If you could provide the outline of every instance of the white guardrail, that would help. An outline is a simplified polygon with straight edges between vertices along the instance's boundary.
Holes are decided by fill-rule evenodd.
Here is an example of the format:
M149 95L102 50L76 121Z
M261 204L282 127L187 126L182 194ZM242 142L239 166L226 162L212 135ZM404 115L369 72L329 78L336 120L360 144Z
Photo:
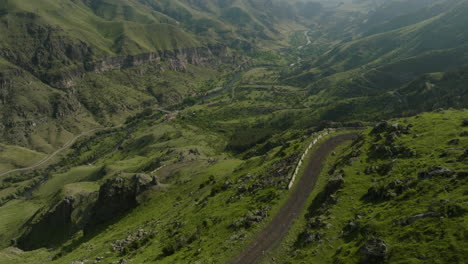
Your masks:
M335 129L326 129L318 133L313 135L316 136L312 142L309 145L303 154L297 165L292 178L288 186L288 189L291 189L293 185L301 166L309 151L315 144L317 144L320 139L329 134L336 131Z

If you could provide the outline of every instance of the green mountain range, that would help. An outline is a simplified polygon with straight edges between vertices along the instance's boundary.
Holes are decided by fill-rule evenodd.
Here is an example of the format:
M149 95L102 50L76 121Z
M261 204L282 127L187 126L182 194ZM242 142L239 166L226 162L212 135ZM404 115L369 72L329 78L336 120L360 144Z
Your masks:
M468 30L468 1L462 0L123 0L0 0L0 264L29 263L337 263L464 263L466 257L468 146Z

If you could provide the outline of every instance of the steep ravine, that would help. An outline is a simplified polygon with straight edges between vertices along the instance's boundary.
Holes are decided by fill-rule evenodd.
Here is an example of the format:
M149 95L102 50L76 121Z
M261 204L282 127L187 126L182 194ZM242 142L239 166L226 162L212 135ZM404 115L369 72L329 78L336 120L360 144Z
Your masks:
M134 55L106 57L92 60L72 54L82 54L78 51L71 52L67 58L80 58L84 60L64 67L43 71L41 65L35 65L33 61L10 61L9 71L14 73L0 76L0 112L6 115L0 123L0 134L6 135L0 140L4 143L28 146L29 137L34 134L40 125L56 127L55 122L63 125L68 119L83 116L93 122L101 123L111 115L116 115L156 103L161 104L160 100L171 96L162 89L156 94L164 94L162 98L154 98L154 91L159 89L156 82L152 91L145 91L138 87L129 87L124 83L136 83L136 80L144 78L162 79L158 76L167 71L185 73L190 65L202 68L214 69L222 65L235 65L241 63L241 57L230 51L225 45L212 45L203 47L160 51ZM24 104L19 101L23 94L35 94L39 94L32 102L39 101L35 104ZM104 75L114 70L123 70L122 80L115 81ZM99 100L92 94L98 93L95 86L104 88ZM115 85L121 90L109 90L115 94L110 94L104 91ZM170 103L182 101L184 94L178 96ZM51 54L56 53L52 47ZM69 131L76 134L80 131ZM146 65L146 69L138 69ZM127 93L132 96L122 96ZM38 107L32 109L31 105ZM194 75L193 79L199 78Z

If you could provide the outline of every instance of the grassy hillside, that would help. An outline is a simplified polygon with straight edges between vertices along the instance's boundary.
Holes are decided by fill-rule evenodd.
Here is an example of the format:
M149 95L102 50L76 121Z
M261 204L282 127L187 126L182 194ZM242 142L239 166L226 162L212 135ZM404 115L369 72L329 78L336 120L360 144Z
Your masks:
M128 120L127 126L101 132L94 136L81 139L56 163L34 173L11 175L2 180L3 205L0 209L16 217L4 219L2 225L16 231L4 233L2 247L10 246L10 239L17 239L17 246L33 251L20 253L11 249L4 249L0 262L12 263L28 261L33 256L47 262L43 247L52 248L55 263L68 263L76 260L103 257L110 261L125 259L141 262L147 259L173 263L183 259L223 261L231 259L252 239L254 234L277 209L287 196L286 188L298 158L311 139L311 133L319 128L304 125L307 129L289 129L289 112L294 110L302 90L294 87L276 86L277 70L261 67L248 70L229 90L209 98L189 102L174 114L177 118L167 121L165 115L150 109ZM96 207L96 190L86 186L107 186L106 182L121 178L157 176L158 184L140 193L122 194L126 199L119 202L108 202L107 207L114 203L122 206L135 198L139 205L110 216L114 217L97 226L76 215L100 214ZM70 236L66 239L55 234L48 244L39 239L41 232L49 232L44 226L57 226L57 219L63 219L57 229ZM121 240L128 236L128 231L134 235L134 241L122 244ZM91 252L86 249L90 243L96 248ZM71 212L71 217L61 218L66 212ZM138 236L139 229L145 230ZM178 80L185 75L177 75Z
M273 43L283 37L283 22L295 28L301 27L289 17L273 22L264 19L273 10L263 10L261 16L248 1L236 1L230 4L222 5L215 1L194 3L183 1L134 1L106 0L80 1L62 0L58 1L44 0L27 3L23 1L8 0L0 2L0 30L3 36L0 42L0 62L2 69L2 102L0 113L3 117L2 137L3 143L16 144L37 149L43 148L34 142L32 136L45 139L40 130L53 129L63 130L71 134L76 134L90 126L108 125L122 121L125 117L153 104L166 105L179 104L189 95L197 93L196 89L209 89L202 84L211 78L215 70L221 72L235 68L243 62L236 49L254 52L255 48L265 46L256 40ZM55 147L65 142L64 138L50 144ZM237 21L238 14L242 14L246 21ZM125 72L109 71L127 68ZM24 96L35 99L25 101Z
M3 219L3 225L16 229L31 217L34 211L26 208L49 210L66 197L81 197L87 193L93 193L108 180L118 177L131 177L136 174L157 176L159 184L137 195L139 206L85 234L79 232L69 241L54 247L48 255L44 249L25 252L5 248L0 255L0 263L21 263L35 256L47 264L51 252L54 257L53 263L68 263L78 260L102 258L106 262L122 260L141 262L147 260L169 263L185 260L225 262L233 258L268 221L287 196L286 187L299 155L309 141L308 130L279 131L243 148L229 148L243 142L238 127L248 135L258 135L260 131L253 125L242 124L244 117L207 115L211 108L195 105L179 113L176 120L167 121L158 114L151 114L135 122L130 137L125 137L126 129L106 132L92 139L78 142L68 157L52 169L50 179L35 191L31 199L11 201L0 208L13 217ZM311 241L304 235L305 219L298 223L277 259L289 264L314 259L328 263L332 258L354 263L361 258L360 247L371 237L383 239L389 251L388 257L393 263L423 256L429 259L457 260L464 254L459 239L452 231L463 227L464 207L463 202L437 204L442 198L452 202L462 199L463 176L467 168L464 155L466 133L464 123L466 111L445 111L437 113L429 113L414 117L389 121L389 125L380 125L378 129L368 129L360 140L340 148L329 160L328 168L322 172L319 186L324 186L327 180L339 173L344 175L344 186L335 196L336 204L319 202L320 189L313 193L306 221L313 223L317 217L328 223L315 230L321 237ZM421 231L418 236L404 237L415 224L423 224L422 231L434 227L440 219L447 221L436 227L447 233L437 247L452 243L442 256L430 254L436 245L428 242L423 249L410 241L432 241L432 233ZM439 185L440 177L423 179L418 173L434 166L443 166L453 172L443 185ZM448 216L419 220L410 224L392 225L393 221L409 218L426 210ZM361 215L354 220L363 228L348 235L339 235L356 212ZM212 120L214 116L220 120L208 125L200 120ZM393 123L399 123L396 132L390 132ZM4 236L11 240L14 234L5 232ZM404 187L390 187L393 181ZM86 203L77 208L88 208ZM315 204L325 204L325 209ZM230 149L236 152L225 152Z
M29 5L22 1L13 1L8 1L7 14L1 18L8 21L8 28L3 30L17 34L15 27L32 20L37 24L47 25L52 27L59 28L61 33L73 39L81 39L97 50L97 55L101 51L112 54L136 54L143 51L189 47L196 45L193 38L174 26L169 28L167 24L162 24L161 20L167 22L166 16L152 11L137 1L90 1L89 6L85 5L82 1L71 1L63 0L59 1L41 0ZM152 30L144 34L135 35L131 28L141 30ZM118 45L121 39L127 39L131 42L121 46ZM159 42L150 41L157 35ZM5 42L13 38L4 38ZM166 40L171 42L167 44Z
M24 206L15 206L15 229L32 216L21 210L35 204L45 207L40 211L53 210L54 204L69 196L76 197L80 192L75 188L83 188L81 184L92 181L102 184L107 180L126 175L140 174L155 175L160 183L149 191L138 194L139 206L116 219L107 222L91 233L78 233L74 238L55 249L53 255L56 263L68 263L75 260L103 257L108 261L117 261L123 258L139 262L149 259L166 263L173 263L185 259L217 261L230 258L247 240L247 235L278 206L287 193L285 189L300 151L307 144L300 141L302 131L281 133L271 139L265 148L258 150L262 155L257 154L245 159L231 155L225 150L229 140L223 133L213 132L206 128L195 126L193 120L182 117L197 110L193 108L179 114L180 120L164 121L160 114L151 115L139 121L128 139L120 143L119 132L105 133L93 140L80 142L74 147L75 151L51 171L48 181L32 193L32 198L21 202ZM2 251L2 261L13 263L25 261L32 254L42 259L43 249L17 255L11 250ZM135 234L135 240L129 243L118 242L128 236L128 232ZM8 217L3 225L11 228L13 224ZM12 201L1 207L7 213ZM89 243L94 245L91 252L87 250ZM94 165L76 166L90 162ZM115 144L121 145L118 149L114 149ZM3 235L13 237L10 232ZM230 125L231 129L235 129L236 125Z
M456 48L465 44L467 36L461 25L465 24L467 5L466 1L460 1L455 4L446 4L451 8L442 8L433 13L425 19L414 23L402 24L398 25L392 30L380 29L370 36L358 37L354 40L343 42L331 49L313 63L317 68L309 70L311 73L318 72L327 75L331 72L338 72L350 70L365 65L369 67L376 67L411 57L423 54L430 51L449 49ZM420 10L414 13L417 14L424 13L424 10ZM404 18L397 18L398 22ZM361 30L366 27L361 25Z
M350 114L354 119L369 120L375 120L379 118L406 115L412 115L422 111L430 111L440 108L454 107L461 108L467 107L467 95L464 88L467 59L465 45L458 48L433 51L377 67L363 66L358 69L337 73L315 81L311 80L307 87L309 95L305 103L311 110L321 115L321 119L340 121L349 120ZM311 77L303 74L300 78L302 82Z
M284 263L300 263L307 261L326 263L384 263L422 263L428 261L436 263L463 263L466 253L465 238L462 230L467 230L466 176L468 167L466 152L467 144L465 120L467 115L467 111L445 111L437 113L428 113L410 118L391 120L365 132L361 139L346 147L329 159L329 169L322 172L321 186L338 175L343 175L343 185L329 197L323 190L318 190L312 195L310 205L285 244L283 250L277 254L278 261ZM407 156L404 149L410 151ZM403 129L409 125L409 130Z
M330 127L363 127L384 119L392 119L364 132L358 141L341 146L330 156L307 208L272 261L280 263L376 263L462 262L466 253L463 234L456 231L466 229L466 135L468 63L466 24L467 1L446 0L342 1L196 0L38 0L33 3L17 0L0 1L0 172L30 166L64 146L71 145L35 170L17 172L0 177L0 222L0 263L206 263L226 263L235 258L275 214L288 197L287 187L301 154L317 132ZM328 179L338 180L339 187L330 194Z
M355 31L348 30L353 37L331 46L325 54L321 54L327 37L320 34L323 30L333 32L334 24L322 23L322 29L313 28L309 33L313 40L311 44L294 53L302 58L290 68L281 72L282 84L305 87L309 90L308 98L302 103L309 108L308 112L311 117L301 117L309 121L326 120L343 121L352 119L357 120L376 120L393 116L410 115L423 111L430 111L451 106L459 108L466 107L466 93L460 85L454 83L464 83L463 72L468 61L463 31L460 25L464 24L466 5L466 1L417 1L405 11L400 11L406 1L395 1L377 7L366 16L360 14L349 26L356 27ZM371 33L370 25L359 22L365 18L374 21L375 27ZM347 4L338 9L344 11ZM407 20L410 16L415 20ZM334 15L339 16L337 10Z

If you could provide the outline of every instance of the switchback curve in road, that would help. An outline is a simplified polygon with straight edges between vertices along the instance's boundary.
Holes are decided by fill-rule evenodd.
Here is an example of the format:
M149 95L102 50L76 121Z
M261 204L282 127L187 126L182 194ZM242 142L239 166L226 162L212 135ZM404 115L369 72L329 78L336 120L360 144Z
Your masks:
M334 136L324 141L311 155L306 168L302 176L296 184L291 193L288 199L270 223L242 253L239 257L232 262L234 264L253 264L258 262L264 257L264 253L279 246L289 230L295 219L299 216L306 205L308 198L314 187L321 170L326 157L332 151L338 146L346 141L354 139L357 135L356 133L350 133Z

